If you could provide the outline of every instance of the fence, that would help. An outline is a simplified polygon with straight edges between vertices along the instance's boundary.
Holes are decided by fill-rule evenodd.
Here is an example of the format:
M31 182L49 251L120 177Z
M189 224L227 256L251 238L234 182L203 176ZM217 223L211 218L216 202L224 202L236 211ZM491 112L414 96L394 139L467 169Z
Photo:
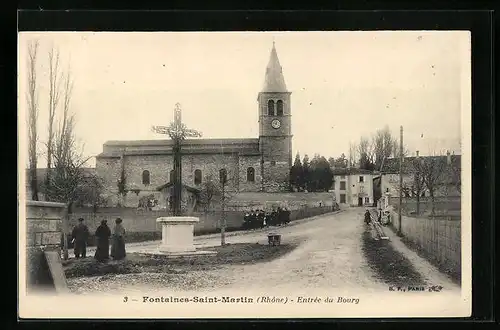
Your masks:
M402 236L405 243L419 252L427 259L442 271L459 280L461 276L461 225L460 221L452 221L444 219L402 216L401 229ZM397 213L393 212L392 216L393 230L397 229L399 225L399 221Z
M100 224L102 220L107 220L108 226L112 227L116 218L119 217L123 220L123 225L127 233L127 242L135 242L161 239L161 225L156 223L156 218L164 216L172 216L168 212L162 211L155 211L139 210L132 208L104 208L100 209L95 213L89 208L83 208L79 209L75 209L69 218L68 234L77 222L78 218L83 218L92 235ZM190 216L198 217L200 221L196 224L194 229L195 235L200 235L220 232L222 215L222 211L211 211L209 212L199 212L190 214ZM332 206L312 207L306 206L300 209L291 210L290 219L292 221L305 218L327 213L332 211ZM226 231L233 231L241 228L243 223L244 211L231 211L225 211L226 219ZM94 245L95 243L93 234L89 239L89 245ZM72 238L68 235L68 241Z

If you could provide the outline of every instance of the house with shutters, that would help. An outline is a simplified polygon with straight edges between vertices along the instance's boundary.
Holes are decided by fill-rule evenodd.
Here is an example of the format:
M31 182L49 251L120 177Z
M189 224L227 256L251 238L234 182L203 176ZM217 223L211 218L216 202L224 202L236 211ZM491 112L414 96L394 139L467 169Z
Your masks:
M372 171L356 168L346 168L342 169L333 169L334 177L334 181L332 189L332 192L334 196L334 200L340 205L349 206L372 206L374 202L373 180L374 176Z

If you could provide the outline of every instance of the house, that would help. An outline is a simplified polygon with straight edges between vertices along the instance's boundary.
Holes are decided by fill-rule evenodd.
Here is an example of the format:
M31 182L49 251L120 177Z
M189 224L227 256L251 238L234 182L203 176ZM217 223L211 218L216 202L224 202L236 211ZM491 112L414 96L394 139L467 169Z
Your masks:
M374 202L373 181L373 172L368 170L353 168L347 168L343 169L333 169L334 177L333 189L334 198L339 205L360 206L368 205L372 206Z
M192 187L182 184L181 201L181 209L191 212L195 210L199 201L199 195L202 190ZM167 207L170 211L173 207L174 185L171 181L165 184L158 187L157 189L161 194L160 198L158 199L160 208Z
M439 156L420 156L417 150L416 156L408 157L404 157L402 166L403 192L404 197L413 197L415 190L419 191L421 197L429 197L429 191L424 183L419 189L415 189L416 179L416 175L424 175L426 171L415 164L426 162L431 162L435 163L433 176L436 178L436 185L434 193L434 197L449 196L460 197L461 171L461 155L453 155L448 152L447 155ZM380 186L383 195L399 196L399 176L400 158L389 158L384 163L381 173Z
M46 201L46 197L44 193L44 187L45 181L47 177L48 169L46 168L37 168L36 173L37 177L38 197L38 201ZM25 173L25 184L26 200L32 200L32 188L30 182L30 170L26 168ZM84 179L90 179L96 176L96 169L89 167L82 167L83 175Z

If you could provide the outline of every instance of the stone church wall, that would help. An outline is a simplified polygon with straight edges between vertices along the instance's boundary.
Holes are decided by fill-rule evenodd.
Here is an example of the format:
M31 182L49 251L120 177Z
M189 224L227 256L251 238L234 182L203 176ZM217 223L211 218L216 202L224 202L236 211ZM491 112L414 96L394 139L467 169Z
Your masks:
M241 156L239 159L239 192L253 192L260 191L262 186L261 183L262 178L261 171L260 160L260 156ZM249 167L253 167L255 175L254 178L254 182L247 181L247 171Z
M133 156L125 156L124 163L127 193L124 197L118 197L118 188L117 183L121 174L121 162L119 158L98 158L96 166L97 173L105 182L104 194L107 199L107 206L115 206L121 198L123 206L136 207L140 198L146 195L153 194L158 195L157 188L170 181L170 172L173 168L173 159L171 155L145 155ZM261 187L260 156L239 156L235 154L201 154L197 155L185 155L182 159L182 179L184 184L201 190L208 177L215 183L219 185L219 170L226 167L228 182L226 189L230 191L259 191ZM250 166L255 168L255 179L253 183L247 182L247 170ZM194 172L197 168L202 171L202 182L197 186L194 181ZM150 172L150 185L143 184L142 176L144 169Z

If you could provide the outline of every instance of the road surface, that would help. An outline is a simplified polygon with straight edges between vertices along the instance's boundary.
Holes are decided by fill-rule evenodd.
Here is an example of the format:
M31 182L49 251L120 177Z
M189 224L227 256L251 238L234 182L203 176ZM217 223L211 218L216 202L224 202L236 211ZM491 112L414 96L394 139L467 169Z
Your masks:
M165 274L131 274L114 276L112 281L103 281L98 278L89 278L69 279L73 284L83 288L91 286L93 290L106 291L122 288L133 283L136 290L145 290L142 286L146 280L148 287L167 288L175 290L181 286L179 281L193 284L193 287L205 290L254 290L281 291L292 290L304 292L311 290L324 288L368 292L388 291L388 285L370 266L363 253L363 233L366 229L363 219L364 210L355 208L332 214L320 215L287 227L280 227L271 230L282 234L282 243L293 242L301 243L295 250L280 258L269 262L244 265L228 265L215 269L189 272L182 275L182 280ZM460 290L452 282L427 263L412 255L411 260L428 283L439 285L451 290ZM236 233L226 238L227 243L254 243L267 244L267 231L260 230L255 232ZM220 246L220 234L195 237L195 243L199 246ZM127 252L133 252L157 244L150 243L127 246ZM398 246L398 250L405 254L404 247Z

